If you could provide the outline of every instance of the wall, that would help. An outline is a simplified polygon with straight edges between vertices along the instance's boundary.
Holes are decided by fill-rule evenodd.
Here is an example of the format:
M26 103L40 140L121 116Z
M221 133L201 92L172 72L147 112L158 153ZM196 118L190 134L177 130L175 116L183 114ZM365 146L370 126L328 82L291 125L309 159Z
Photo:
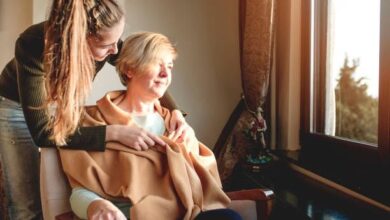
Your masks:
M4 67L12 58L14 53L14 44L18 35L21 32L32 23L32 10L31 12L32 3L31 1L19 0L8 1L4 0L0 0L0 46L1 50L0 61L0 68Z
M189 113L187 120L194 128L199 139L212 148L222 129L240 97L241 89L239 62L238 29L238 1L215 0L211 1L203 0L192 1L170 0L159 1L155 0L125 0L127 15L124 37L132 32L142 30L161 32L171 38L178 45L179 57L175 64L173 82L170 91L180 108ZM14 42L18 33L31 23L40 21L45 17L48 0L34 0L33 5L27 3L28 1L19 0L9 1L0 0L0 36L1 48L7 47L6 52L0 55L0 63L2 67L13 55ZM93 104L95 100L110 90L123 89L114 70L110 65L106 65L94 82L92 95L88 100L88 104Z
M45 20L46 17L48 17L48 13L50 9L50 6L51 0L33 0L32 13L33 23L37 23Z

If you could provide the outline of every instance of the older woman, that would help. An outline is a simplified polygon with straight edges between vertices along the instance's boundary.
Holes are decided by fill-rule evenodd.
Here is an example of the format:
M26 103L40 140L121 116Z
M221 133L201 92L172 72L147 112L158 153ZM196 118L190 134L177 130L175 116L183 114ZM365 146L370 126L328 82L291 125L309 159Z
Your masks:
M177 54L175 48L167 37L157 33L141 32L132 35L126 39L116 65L123 83L127 85L127 90L108 93L105 97L98 101L96 106L92 106L86 109L86 114L83 120L85 126L105 125L110 124L136 125L161 137L165 144L156 146L144 151L127 148L117 142L108 143L106 152L93 152L69 150L60 150L61 159L63 167L73 188L71 199L72 210L81 218L96 219L126 219L125 215L129 214L131 219L140 219L144 220L153 219L240 219L238 214L226 208L230 201L222 190L214 156L210 150L196 139L194 132L184 137L173 138L174 134L166 132L170 117L169 111L161 106L158 100L164 94L171 83L173 64ZM128 211L121 212L118 207L124 207ZM130 213L128 210L131 204Z

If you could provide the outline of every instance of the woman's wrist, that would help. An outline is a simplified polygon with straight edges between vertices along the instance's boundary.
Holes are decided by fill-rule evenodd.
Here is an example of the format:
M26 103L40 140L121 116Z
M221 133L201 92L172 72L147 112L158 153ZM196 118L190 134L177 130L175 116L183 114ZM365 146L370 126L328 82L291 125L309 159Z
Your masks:
M106 142L111 141L113 141L118 140L118 136L119 134L118 130L120 125L107 125L106 128L106 134L105 138Z

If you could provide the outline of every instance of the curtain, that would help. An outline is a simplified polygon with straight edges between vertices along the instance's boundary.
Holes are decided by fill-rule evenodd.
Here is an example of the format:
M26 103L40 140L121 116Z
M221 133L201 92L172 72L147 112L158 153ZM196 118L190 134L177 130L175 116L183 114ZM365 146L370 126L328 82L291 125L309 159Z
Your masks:
M335 16L328 16L328 25L327 30L328 34L327 41L326 45L327 45L326 69L327 71L325 75L325 113L324 130L324 134L334 136L336 132L336 106L335 85L334 79L337 75L340 70L338 67L335 72L331 67L331 63L333 59L334 55L334 50L330 47L334 45L335 34L334 32ZM333 1L328 1L328 6L329 14L335 14L335 6Z
M236 122L223 145L219 149L215 149L220 173L222 180L227 180L236 164L245 157L248 152L247 146L248 142L243 134L243 130L254 120L264 120L264 128L267 128L263 117L263 106L267 99L269 88L269 81L272 68L274 41L274 36L275 22L274 18L275 12L275 0L239 0L239 25L240 47L240 58L243 98L245 105Z

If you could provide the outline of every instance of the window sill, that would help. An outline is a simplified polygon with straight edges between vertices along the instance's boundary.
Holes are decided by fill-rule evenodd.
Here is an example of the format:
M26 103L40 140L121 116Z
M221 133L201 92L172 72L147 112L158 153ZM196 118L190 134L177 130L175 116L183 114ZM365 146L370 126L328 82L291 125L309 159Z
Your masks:
M359 202L313 179L301 174L290 167L287 157L278 156L272 165L257 172L252 172L245 167L237 165L230 179L231 180L224 184L224 189L228 191L241 189L262 188L268 188L273 190L275 194L273 207L270 219L324 219L329 218L350 220L348 219L388 219L388 213L382 209ZM295 152L291 156L296 159L298 154Z
M351 164L351 161L347 159L343 159L332 157L331 153L322 152L317 149L314 153L306 150L296 151L285 151L279 150L274 152L281 160L285 164L291 164L296 167L301 168L319 177L341 186L340 188L345 188L349 191L355 192L362 195L362 197L366 197L383 206L389 210L390 204L390 197L389 193L390 191L388 181L388 174L385 174L384 170L378 169L378 167L362 167L361 164ZM347 196L351 196L351 195L342 190L339 189L339 194L348 194Z

